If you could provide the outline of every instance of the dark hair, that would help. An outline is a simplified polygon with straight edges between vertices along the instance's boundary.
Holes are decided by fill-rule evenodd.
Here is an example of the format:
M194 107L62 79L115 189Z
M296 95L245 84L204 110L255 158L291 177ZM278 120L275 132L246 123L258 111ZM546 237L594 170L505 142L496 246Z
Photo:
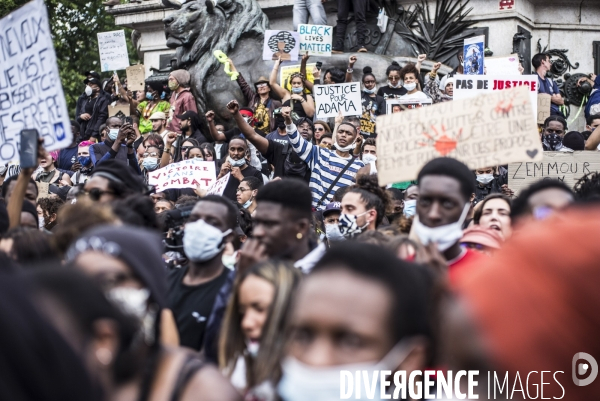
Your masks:
M139 194L134 194L122 199L117 200L112 203L113 212L124 224L158 230L158 225L156 213L154 210L154 202L147 196Z
M349 190L348 193L356 193L360 195L360 199L364 202L366 210L373 209L377 212L376 226L380 225L390 205L390 200L385 190L378 185L377 177L374 175L360 175L356 180L356 185Z
M200 146L199 142L194 138L189 137L191 138L186 138L182 140L182 146L185 142L189 142L193 144L193 146L197 147Z
M200 145L200 147L203 151L203 153L206 159L206 153L207 151L210 152L214 160L216 157L216 153L213 144L209 143L210 142L205 142Z
M146 151L150 148L156 148L158 151L158 159L159 163L162 156L163 151L163 147L162 146L158 146L153 144L149 144L148 146L145 146L145 151Z
M301 125L301 124L308 123L310 127L310 128L314 133L314 125L312 120L308 118L304 117L300 117L299 119L294 122L294 123L297 127Z
M404 197L405 193L401 190L400 189L391 187L386 190L389 195L390 199L395 201L398 200L404 200Z
M578 180L574 186L574 190L576 197L578 201L588 202L591 201L598 202L600 199L600 173L596 172L592 172L585 175Z
M175 206L176 208L180 208L188 206L193 206L197 203L200 198L198 196L194 195L182 195L177 198L175 202Z
M252 235L253 221L250 213L245 209L240 207L238 210L238 220L239 226L242 231L245 235L249 237ZM235 240L233 245L237 245L236 249L240 249L239 248L241 244L237 244Z
M60 208L65 202L61 199L57 197L48 197L46 198L40 198L37 203L43 211L45 215L49 217L53 215L53 214L57 214Z
M341 202L341 201L346 193L353 187L351 186L346 186L339 188L334 194L332 199L331 202Z
M401 70L401 68L397 61L392 61L391 65L386 69L386 76L389 76L390 72L395 71L400 72Z
M362 146L361 152L365 152L364 151L365 146L377 146L376 143L376 139L374 138L367 138L364 142Z
M575 131L571 131L564 135L563 141L563 145L575 151L581 151L585 150L585 140L583 136L580 132Z
M588 140L592 132L593 131L589 131L585 130L587 131L582 131L581 134L584 138L584 140Z
M317 124L318 124L322 125L325 130L325 133L331 133L331 129L326 121L320 120L316 120L315 122L314 120L313 126Z
M524 215L529 212L529 200L534 194L547 189L554 188L562 190L572 195L574 195L573 191L563 182L556 179L543 179L532 184L520 192L519 196L512 202L511 209L511 219L515 219Z
M403 192L404 196L403 200L404 199L406 199L408 190L413 187L417 187L418 189L418 185L416 183L412 183L406 187ZM470 195L469 198L470 200Z
M333 135L329 132L325 132L319 139L317 144L320 144L324 138L329 138L333 139Z
M26 267L34 265L48 264L58 260L57 256L50 244L50 240L49 235L37 229L21 226L9 230L3 237L5 239L13 239L12 247L9 255L20 265Z
M324 76L329 72L331 76L331 80L335 83L344 83L345 81L345 77L346 73L342 69L335 67L333 67L327 70L326 69Z
M376 78L372 72L372 68L369 66L365 66L362 71L363 71L363 75L362 80L364 83L364 79L368 76L372 76L375 81L377 81Z
M399 259L392 253L386 249L374 245L352 241L337 244L329 249L317 263L311 274L312 278L322 272L341 270L346 270L354 274L375 282L387 289L392 302L388 319L389 328L381 328L392 331L392 340L394 344L407 337L422 335L432 340L431 314L432 310L431 296L433 280L427 269Z
M455 159L447 157L440 157L431 160L422 168L418 175L417 182L421 183L423 177L430 175L438 175L450 177L456 179L460 184L460 189L466 203L470 200L471 196L475 191L475 182L472 171L463 163Z
M534 55L532 59L532 65L536 71L541 65L543 60L544 60L549 57L547 54L543 53L539 53L535 55Z
M70 120L71 126L73 127L76 134L79 134L81 130L80 124L75 120Z
M246 182L250 188L252 190L256 190L263 186L263 181L258 179L258 178L251 176L247 177L246 177L240 182Z
M229 143L230 145L233 140L239 140L243 141L246 147L246 149L249 149L248 141L243 137L239 135L235 135L230 139Z
M404 81L406 75L412 72L417 80L419 79L419 71L416 67L414 63L407 63L400 71L400 78Z
M196 204L203 202L211 202L220 204L226 207L227 211L226 221L228 228L234 230L238 225L238 208L233 202L226 198L221 196L215 195L208 195L203 198L199 199Z
M595 119L600 119L600 114L593 114L595 115L590 115L586 117L586 123L587 125L591 125Z
M550 115L544 122L543 127L546 128L547 128L550 122L555 121L560 122L563 126L563 128L566 132L567 128L567 122L563 117L556 115Z
M162 150L164 147L164 141L162 137L158 134L153 133L150 133L143 139L142 143L144 147L148 147L153 146L158 148Z
M355 130L359 130L360 128L360 118L356 116L348 116L344 117L342 124L339 125L345 124L349 124L348 123L355 127Z
M512 203L509 197L500 193L493 193L485 197L480 203L479 207L475 210L473 220L474 224L478 225L483 212L483 208L488 201L494 199L501 199L505 201L508 205L512 211Z
M18 177L18 173L9 177L5 178L2 185L2 198L4 198L8 203L8 199L6 199L9 186L11 186L9 184L13 181L17 182L16 181ZM38 194L39 193L36 182L33 178L29 178L28 186L30 184L34 184L36 191L36 198Z
M256 197L256 202L269 202L281 205L284 208L296 212L298 218L310 218L312 211L312 194L306 182L302 180L291 178L287 178L283 180L273 181L260 188Z

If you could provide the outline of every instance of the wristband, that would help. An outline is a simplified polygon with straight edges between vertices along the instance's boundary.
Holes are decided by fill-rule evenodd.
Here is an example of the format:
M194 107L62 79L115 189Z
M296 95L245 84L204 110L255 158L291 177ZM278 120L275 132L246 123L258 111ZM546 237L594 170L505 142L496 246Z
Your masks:
M353 73L353 68L348 68L347 71L349 73Z

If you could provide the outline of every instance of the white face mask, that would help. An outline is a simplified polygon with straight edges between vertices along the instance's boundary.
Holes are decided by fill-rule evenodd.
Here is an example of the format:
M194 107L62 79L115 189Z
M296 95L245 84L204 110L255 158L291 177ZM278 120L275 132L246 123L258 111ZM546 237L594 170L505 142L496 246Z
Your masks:
M397 83L395 83L395 84L388 80L388 86L392 88L398 88L402 86L402 81L397 81Z
M108 135L109 139L114 140L112 141L116 140L119 132L119 129L110 129Z
M231 270L234 270L237 256L237 251L232 254L228 255L224 254L222 256L222 261L223 265Z
M480 174L476 176L476 180L480 183L484 184L485 185L489 184L494 178L493 174Z
M415 215L416 211L416 204L417 200L413 199L414 200L405 200L404 203L403 213L407 218L412 216Z
M315 368L304 364L292 357L287 357L282 364L282 378L278 386L278 393L285 401L324 401L339 400L341 393L341 370L350 371L353 375L357 370L369 372L369 377L373 377L373 371L389 370L393 371L405 360L411 349L402 342L397 345L379 362L368 362L319 368ZM379 382L374 390L374 394L366 394L366 390L361 392L362 399L380 400L381 393ZM353 393L352 399L357 399Z
M222 239L232 231L230 229L224 232L202 220L186 224L184 230L183 245L185 253L189 260L195 262L204 262L213 258L223 250L225 245Z
M352 144L345 146L347 147L341 147L337 142L337 138L334 142L334 146L338 151L343 152L349 152L354 149L356 145L354 141Z
M240 167L246 164L246 162L245 158L244 158L237 160L232 159L229 155L227 158L227 160L231 165L233 167Z
M38 225L40 229L43 229L45 226L45 218L42 216L38 216Z
M90 86L86 86L85 91L86 96L88 96L88 97L92 95L93 91L91 87Z
M150 291L144 288L139 289L128 287L117 287L108 291L107 296L111 301L118 305L121 310L127 314L134 316L140 319L143 319L147 311L148 302L150 295Z
M372 154L363 154L362 159L365 164L371 164L369 163L374 162L377 160L377 156Z
M464 207L461 215L458 221L445 225L433 228L425 226L424 224L419 221L418 216L413 220L413 226L420 241L423 245L427 245L430 243L435 243L440 252L444 252L462 238L463 234L462 226L470 207L470 203L466 203Z
M416 83L405 83L404 86L405 89L409 92L415 89L416 89L417 85Z
M325 224L325 233L328 240L333 241L341 241L346 239L341 233L340 229L338 224Z

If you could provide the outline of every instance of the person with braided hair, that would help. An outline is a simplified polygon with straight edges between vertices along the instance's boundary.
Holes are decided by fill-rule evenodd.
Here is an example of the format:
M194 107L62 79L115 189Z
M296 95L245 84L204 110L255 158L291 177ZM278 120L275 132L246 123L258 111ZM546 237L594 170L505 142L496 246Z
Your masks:
M315 107L314 100L311 96L304 93L304 75L298 72L290 75L291 93L282 87L277 83L279 66L281 62L281 57L275 63L271 73L269 83L273 92L283 101L283 107L290 107L292 110L292 119L295 121L303 117L312 119L315 113Z

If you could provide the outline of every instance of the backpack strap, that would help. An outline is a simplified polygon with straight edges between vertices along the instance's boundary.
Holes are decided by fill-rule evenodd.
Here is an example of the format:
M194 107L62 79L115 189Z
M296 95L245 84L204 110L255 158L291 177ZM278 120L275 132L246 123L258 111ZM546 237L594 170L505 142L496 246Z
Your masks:
M356 157L354 156L353 156L336 177L329 187L324 193L320 199L317 203L317 208L321 206L323 202L327 197L332 190L343 175L354 161Z

